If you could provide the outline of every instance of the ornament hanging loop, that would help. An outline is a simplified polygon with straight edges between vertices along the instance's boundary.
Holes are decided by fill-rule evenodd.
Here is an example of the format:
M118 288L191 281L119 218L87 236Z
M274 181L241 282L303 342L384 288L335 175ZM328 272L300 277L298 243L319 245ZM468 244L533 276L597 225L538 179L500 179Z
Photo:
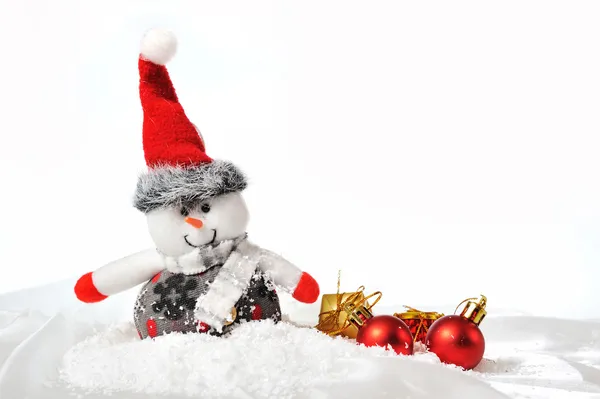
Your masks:
M456 314L458 310L461 305L468 301L473 301L478 299L476 298L469 298L465 299L459 303L455 309L454 313Z
M468 298L459 303L454 312L456 314L459 308L462 304L466 303L460 315L465 318L473 322L478 326L485 317L487 313L485 309L487 305L487 297L481 294L479 298Z

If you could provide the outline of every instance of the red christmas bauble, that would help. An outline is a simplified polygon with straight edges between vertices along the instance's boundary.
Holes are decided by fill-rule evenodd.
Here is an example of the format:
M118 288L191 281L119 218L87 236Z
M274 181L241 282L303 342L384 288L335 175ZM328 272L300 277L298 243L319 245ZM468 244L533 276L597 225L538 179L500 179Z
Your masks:
M364 325L359 330L356 339L357 343L363 344L366 346L378 346L387 347L389 344L397 354L413 355L413 337L407 325L400 319L396 317L388 315L378 315L370 318L366 320Z
M468 370L472 369L478 365L483 357L485 349L485 339L479 327L473 322L459 315L449 315L441 318L432 324L426 337L426 345L430 351L436 354L443 363L453 364Z

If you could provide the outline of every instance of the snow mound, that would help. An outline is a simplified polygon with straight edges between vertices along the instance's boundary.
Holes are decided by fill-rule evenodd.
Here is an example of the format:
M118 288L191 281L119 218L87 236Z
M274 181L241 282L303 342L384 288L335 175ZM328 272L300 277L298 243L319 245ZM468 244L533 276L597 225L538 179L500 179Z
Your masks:
M393 352L378 348L366 348L343 338L331 338L313 329L296 327L290 324L265 321L258 323L246 323L235 329L230 337L224 339L203 334L174 334L158 337L154 340L140 340L132 323L120 324L88 338L76 345L65 354L61 378L72 386L89 390L99 390L105 392L127 390L157 394L173 393L209 397L221 396L229 397L243 392L253 397L290 397L317 383L327 384L347 380L348 370L335 368L335 361L342 358L355 359L378 357L399 357Z
M475 370L466 372L441 364L435 355L423 352L423 345L416 345L417 355L408 357L397 356L380 348L359 347L351 340L328 337L306 326L316 324L317 308L284 303L286 321L276 325L267 322L243 324L230 337L220 339L198 334L165 336L154 340L140 341L131 321L130 306L137 293L132 292L92 306L68 306L68 300L61 302L61 293L68 292L74 282L70 281L61 286L42 287L22 293L0 296L0 398L75 398L98 399L109 397L113 399L185 399L190 397L265 398L292 398L463 399L600 399L600 322L508 315L497 317L490 315L482 326L486 341L485 358Z

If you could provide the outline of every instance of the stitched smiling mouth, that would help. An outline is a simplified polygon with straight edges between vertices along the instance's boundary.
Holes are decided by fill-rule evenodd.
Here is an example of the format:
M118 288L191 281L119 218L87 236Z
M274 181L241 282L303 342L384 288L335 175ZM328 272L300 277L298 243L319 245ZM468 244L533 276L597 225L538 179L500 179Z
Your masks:
M211 244L215 242L217 233L215 229L212 229L213 233L213 237L211 241L203 245L207 245ZM201 245L195 245L189 242L187 238L190 235L185 235L184 238L185 242L190 246L196 248L200 247Z

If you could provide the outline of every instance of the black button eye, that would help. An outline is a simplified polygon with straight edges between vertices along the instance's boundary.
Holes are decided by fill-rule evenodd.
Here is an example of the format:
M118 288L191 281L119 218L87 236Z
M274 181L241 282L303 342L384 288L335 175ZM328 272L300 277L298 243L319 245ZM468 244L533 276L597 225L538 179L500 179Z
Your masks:
M208 213L211 209L210 205L208 204L202 204L201 207L201 211L205 213Z
M185 217L187 217L189 215L190 211L187 207L183 206L180 211L181 215Z

